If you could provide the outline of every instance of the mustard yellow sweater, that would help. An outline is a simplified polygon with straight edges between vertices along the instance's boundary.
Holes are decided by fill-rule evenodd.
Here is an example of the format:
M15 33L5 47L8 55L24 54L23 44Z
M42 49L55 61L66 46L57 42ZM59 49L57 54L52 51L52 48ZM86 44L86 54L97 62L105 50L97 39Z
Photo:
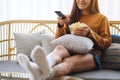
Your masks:
M101 52L109 47L112 41L109 28L109 24L107 18L103 15L99 13L96 14L92 15L90 15L82 16L79 21L86 24L91 28L90 32L87 37L88 37L93 40L94 44L94 52L95 50L97 54L98 52L98 55L101 55ZM66 29L66 25L65 25L61 28L57 28L56 34L56 38L57 38L63 35L67 34Z

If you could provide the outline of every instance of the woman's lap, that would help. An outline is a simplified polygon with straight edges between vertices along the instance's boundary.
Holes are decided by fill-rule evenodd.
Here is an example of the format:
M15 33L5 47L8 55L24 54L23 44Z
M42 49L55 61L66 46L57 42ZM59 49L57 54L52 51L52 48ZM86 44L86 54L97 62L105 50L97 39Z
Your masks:
M88 53L89 54L83 55L80 54L74 55L64 59L62 63L60 63L61 65L59 66L59 64L55 66L54 65L54 69L55 67L59 67L60 68L56 68L55 72L56 71L56 72L59 76L59 72L57 72L58 71L60 70L57 70L58 69L65 70L61 68L63 68L67 69L69 71L64 71L67 72L62 75L66 75L73 72L82 72L92 70L96 67L96 61L94 61L94 56L92 54ZM62 64L66 64L68 65L63 65L63 67Z

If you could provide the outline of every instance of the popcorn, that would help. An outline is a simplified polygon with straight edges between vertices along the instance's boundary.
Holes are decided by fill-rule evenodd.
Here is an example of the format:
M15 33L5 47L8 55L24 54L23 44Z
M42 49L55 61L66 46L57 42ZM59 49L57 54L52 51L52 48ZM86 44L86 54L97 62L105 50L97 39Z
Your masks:
M73 33L74 32L76 28L85 27L86 25L86 24L78 22L74 23L70 25L69 26L71 33Z

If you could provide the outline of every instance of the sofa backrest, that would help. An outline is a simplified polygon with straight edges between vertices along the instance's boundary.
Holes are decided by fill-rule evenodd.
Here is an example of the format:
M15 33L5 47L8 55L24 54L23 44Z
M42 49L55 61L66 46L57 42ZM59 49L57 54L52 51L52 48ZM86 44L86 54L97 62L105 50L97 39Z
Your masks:
M19 32L25 33L29 33L36 32L44 30L46 34L55 34L56 26L56 21L48 20L50 21L46 20L12 20L8 21L0 22L0 60L15 60L16 50L16 44L14 38L14 33Z
M57 21L51 20L8 20L10 21L6 21L0 22L0 60L15 60L17 51L16 50L16 44L14 39L14 35L13 33L17 32L30 33L39 31L44 30L45 30L45 33L48 34L54 35L56 31L57 23ZM111 34L113 34L120 35L120 21L109 21L110 23L110 28Z
M111 35L120 35L120 21L109 21L110 27L110 29Z

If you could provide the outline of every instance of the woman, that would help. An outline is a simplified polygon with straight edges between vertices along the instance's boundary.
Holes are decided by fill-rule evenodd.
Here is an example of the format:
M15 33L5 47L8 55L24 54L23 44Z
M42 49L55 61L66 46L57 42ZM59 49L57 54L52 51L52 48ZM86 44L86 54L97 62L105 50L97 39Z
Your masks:
M74 72L83 72L101 68L101 57L102 51L106 49L110 46L111 42L111 38L109 28L109 24L107 19L104 15L100 14L98 6L98 0L74 0L73 7L70 16L69 16L65 19L60 18L62 17L58 17L58 27L56 33L56 38L66 34L69 34L69 30L68 25L69 25L76 22L81 22L86 24L87 25L81 28L77 28L73 34L75 35L88 37L89 38L94 42L94 49L92 50L88 53L83 55L76 53L71 53L66 49L63 46L59 45L46 57L45 54L44 50L41 47L37 46L33 51L31 55L33 60L38 66L40 70L43 73L41 73L44 78L43 80L50 79L50 77L54 78L62 76L67 75ZM20 59L18 59L21 64L25 63L20 61L22 61L21 57L23 57L23 55L19 55L18 58ZM38 57L42 56L42 59ZM29 60L26 62L30 63ZM27 67L24 67L28 69L28 64ZM40 78L40 76L37 77ZM25 60L25 55L24 58ZM30 64L29 67L31 66ZM32 70L27 70L30 71ZM33 76L34 78L34 73ZM43 64L44 62L44 66ZM74 66L75 65L77 66Z

